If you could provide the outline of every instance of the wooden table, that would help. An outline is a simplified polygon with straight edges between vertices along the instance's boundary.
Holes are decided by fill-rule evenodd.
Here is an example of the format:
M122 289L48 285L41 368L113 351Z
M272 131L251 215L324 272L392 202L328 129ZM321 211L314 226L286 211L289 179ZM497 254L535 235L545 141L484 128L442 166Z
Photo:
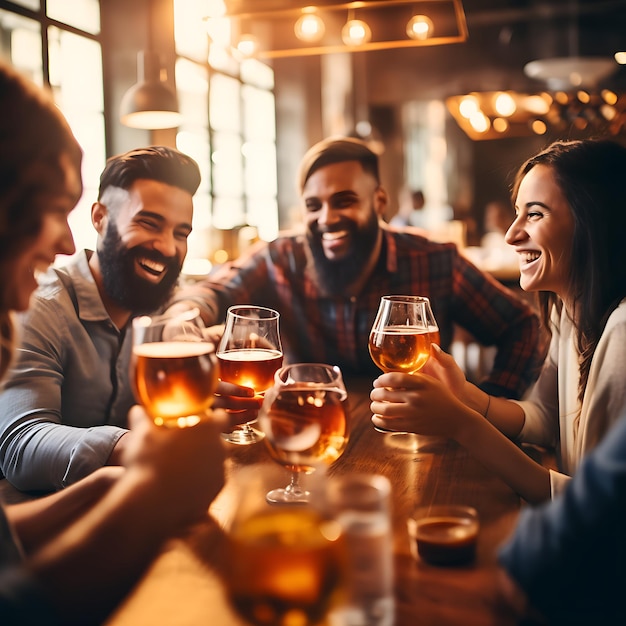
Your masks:
M510 488L469 456L463 448L447 440L419 439L417 451L414 446L397 447L394 436L375 431L370 420L369 399L370 379L348 382L351 417L351 437L343 456L330 468L329 473L339 475L352 472L378 473L387 476L392 484L396 593L396 626L481 626L485 625L502 626L518 623L500 602L497 587L498 568L496 562L497 548L512 530L519 512L520 500ZM136 626L164 624L171 626L244 626L229 606L218 574L224 539L220 525L229 518L237 502L233 485L238 474L251 464L260 464L279 473L277 486L287 485L288 473L271 460L262 442L251 446L228 445L227 484L211 508L212 516L192 529L186 537L170 541L139 584L108 622L106 626ZM481 526L475 563L469 566L440 568L414 561L410 553L406 521L414 506L432 503L454 503L474 506L479 512ZM3 490L11 498L12 488Z
M393 437L375 431L370 421L369 396L371 381L354 381L348 385L352 420L350 441L343 455L331 468L330 473L338 475L355 471L379 473L388 477L392 485L396 575L396 626L504 625L517 623L500 605L496 588L496 549L513 528L520 506L519 498L512 490L471 458L456 444L443 440L424 441L421 449L413 451L392 446ZM218 525L207 521L194 529L187 538L170 542L144 579L108 623L108 626L135 626L160 624L187 626L205 625L230 626L244 624L227 605L223 587L216 572L216 549L223 541ZM481 522L476 563L471 566L455 568L438 568L415 561L410 554L406 522L408 516L416 504L441 503L463 503L477 508ZM230 477L252 462L276 466L261 443L242 447L232 446L227 471ZM233 492L229 481L211 509L216 518L224 520L232 509ZM287 471L282 475L283 485L287 482Z

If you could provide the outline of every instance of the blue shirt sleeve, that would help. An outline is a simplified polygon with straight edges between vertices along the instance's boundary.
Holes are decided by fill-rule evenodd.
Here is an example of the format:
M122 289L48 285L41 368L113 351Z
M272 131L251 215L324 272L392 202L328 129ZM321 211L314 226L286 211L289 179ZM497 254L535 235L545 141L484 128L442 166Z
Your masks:
M601 443L585 460L561 496L539 507L524 509L511 539L501 550L499 556L501 564L526 593L532 605L542 612L551 624L626 624L626 600L623 595L626 584L626 417L623 415Z

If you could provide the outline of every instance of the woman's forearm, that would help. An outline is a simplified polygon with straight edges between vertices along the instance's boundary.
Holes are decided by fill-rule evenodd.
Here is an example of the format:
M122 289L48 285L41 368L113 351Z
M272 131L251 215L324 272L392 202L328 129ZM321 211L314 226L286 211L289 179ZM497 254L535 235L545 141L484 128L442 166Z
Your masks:
M536 503L550 499L551 492L549 471L534 461L494 425L477 412L468 410L455 434L455 439L462 445L479 461L487 468L498 475L523 498L529 502ZM499 402L509 402L496 398L490 401L493 406L495 400Z
M507 399L494 396L490 396L472 383L466 382L464 392L463 400L465 404L483 416L501 432L509 438L513 439L517 437L521 431L525 420L523 409L517 404Z
M120 467L110 467L100 469L64 490L33 500L5 507L6 514L26 554L30 554L65 528L98 501L122 474L124 470Z
M27 566L46 592L65 624L99 624L121 600L146 569L166 538L172 536L182 524L177 512L172 513L160 493L158 481L147 473L127 470L127 474L111 488L101 501L38 552L32 555Z

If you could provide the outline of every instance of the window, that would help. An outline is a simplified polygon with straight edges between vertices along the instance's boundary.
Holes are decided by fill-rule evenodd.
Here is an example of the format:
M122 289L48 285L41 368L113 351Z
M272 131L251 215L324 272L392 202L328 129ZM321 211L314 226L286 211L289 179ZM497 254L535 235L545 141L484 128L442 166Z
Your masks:
M91 223L90 210L92 201L96 197L100 173L104 166L106 157L101 45L99 40L100 20L98 0L46 0L47 14L41 11L40 0L22 0L14 4L22 5L25 10L0 9L0 54L17 69L41 86L47 85L51 88L55 101L67 119L84 152L83 169L84 195L70 216L70 222L77 249L94 247L97 235Z
M228 46L229 35L227 22L220 22L210 38L207 33L206 0L174 0L176 50L179 56L176 66L176 82L183 122L177 138L177 147L197 160L202 169L203 182L201 189L207 194L208 200L203 200L204 192L195 195L194 232L190 240L188 257L198 256L215 260L224 247L229 255L236 254L252 237L251 230L267 241L275 238L278 232L275 112L273 89L274 81L272 68L255 60L238 60ZM239 232L239 237L233 246L233 234Z

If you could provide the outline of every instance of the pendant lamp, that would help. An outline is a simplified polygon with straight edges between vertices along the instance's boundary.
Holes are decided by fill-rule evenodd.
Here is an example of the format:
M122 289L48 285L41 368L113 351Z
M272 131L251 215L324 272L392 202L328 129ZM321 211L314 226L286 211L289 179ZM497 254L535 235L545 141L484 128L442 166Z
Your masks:
M182 116L179 112L177 96L161 79L159 57L155 52L147 51L138 52L137 64L138 82L125 93L120 104L120 119L123 124L132 128L147 129L159 129L174 128L180 125L182 121Z

